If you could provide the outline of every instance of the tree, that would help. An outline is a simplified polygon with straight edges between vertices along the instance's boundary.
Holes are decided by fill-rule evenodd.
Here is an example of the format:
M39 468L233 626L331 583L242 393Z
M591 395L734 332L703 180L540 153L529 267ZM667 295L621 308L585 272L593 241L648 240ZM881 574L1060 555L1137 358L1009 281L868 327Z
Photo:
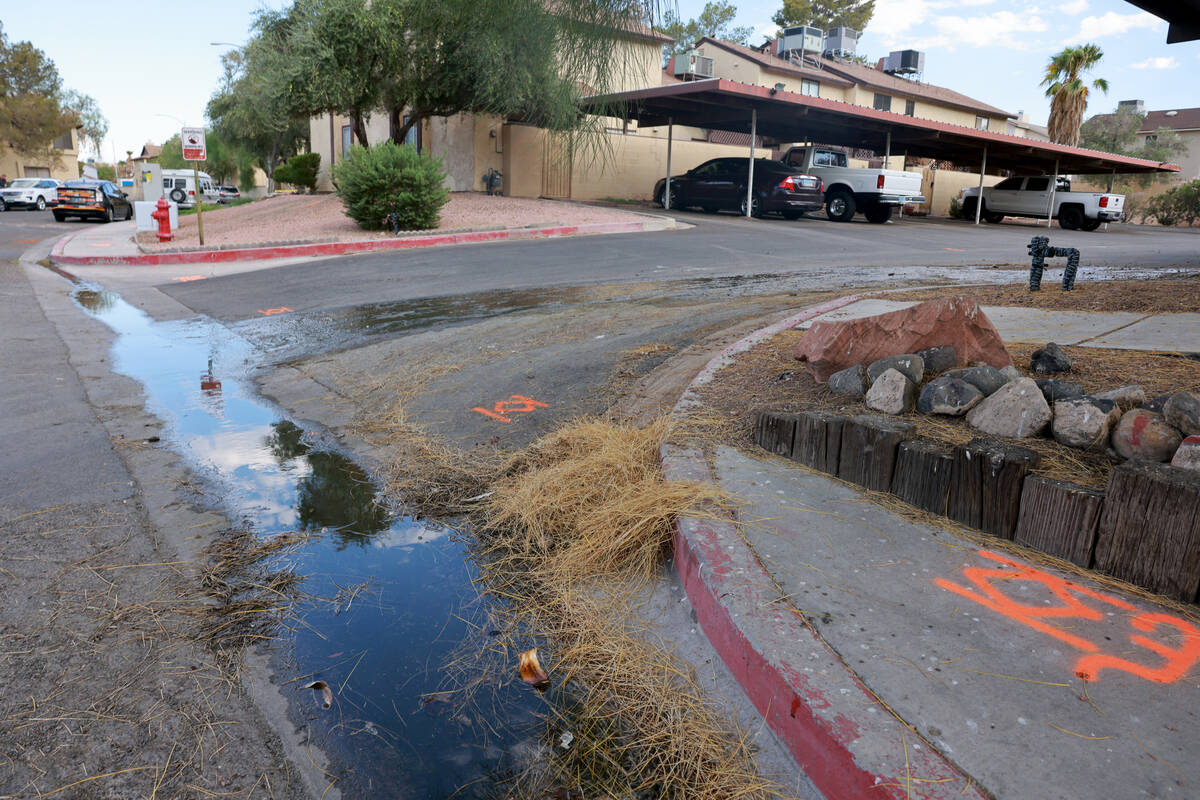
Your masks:
M711 37L746 45L754 29L747 27L729 27L738 11L733 3L722 0L712 0L707 2L698 17L684 22L670 9L664 10L660 31L676 40L673 45L665 47L667 55L675 55L691 49L695 42L704 37Z
M1091 43L1073 47L1067 47L1052 57L1047 65L1045 77L1040 85L1047 86L1045 94L1051 98L1051 110L1049 120L1049 137L1052 142L1072 146L1078 146L1081 125L1088 101L1089 87L1081 76L1095 66L1104 56L1099 46ZM1104 79L1098 78L1091 83L1092 87L1107 92L1108 86Z
M205 137L206 143L206 160L197 164L198 169L207 173L218 183L231 183L238 170L237 161L233 150L216 131L208 130ZM180 134L175 134L163 143L161 153L156 160L163 169L192 169L193 162L183 160Z
M1137 133L1146 117L1127 107L1120 107L1115 113L1096 115L1084 122L1080 128L1079 146L1086 148L1114 154L1130 154L1137 137Z
M62 95L62 102L66 109L73 113L76 117L80 126L80 132L81 146L88 146L95 151L97 157L100 157L100 144L107 135L109 127L109 121L100 110L98 105L94 99L88 95L72 90L66 90Z
M781 27L809 25L825 30L843 26L851 28L861 33L866 28L874 12L875 0L783 0L782 8L772 17L773 22Z
M61 81L55 64L29 42L10 43L0 25L0 149L10 148L20 154L53 157L52 141L75 125L75 115L64 107L60 99Z

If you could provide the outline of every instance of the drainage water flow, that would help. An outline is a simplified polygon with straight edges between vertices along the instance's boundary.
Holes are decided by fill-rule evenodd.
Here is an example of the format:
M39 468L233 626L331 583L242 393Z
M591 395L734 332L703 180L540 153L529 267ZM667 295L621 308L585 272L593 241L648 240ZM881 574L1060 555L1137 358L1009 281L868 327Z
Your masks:
M325 750L336 787L346 797L439 798L457 792L455 798L484 796L492 779L512 769L519 754L530 752L530 743L513 736L498 741L494 731L532 730L536 703L519 683L499 688L488 704L487 718L442 701L441 666L469 632L465 618L482 616L465 545L448 530L391 514L377 500L378 491L363 470L344 456L315 444L302 428L252 394L249 376L258 352L246 340L207 318L157 323L110 291L78 290L75 297L82 307L114 329L113 369L144 384L148 408L166 423L167 438L216 491L229 517L261 537L299 529L314 534L292 558L307 595L337 599L304 606L301 624L272 649L274 678L288 698L292 724L306 731L308 740ZM334 689L334 706L323 710L319 693L298 688L318 678Z

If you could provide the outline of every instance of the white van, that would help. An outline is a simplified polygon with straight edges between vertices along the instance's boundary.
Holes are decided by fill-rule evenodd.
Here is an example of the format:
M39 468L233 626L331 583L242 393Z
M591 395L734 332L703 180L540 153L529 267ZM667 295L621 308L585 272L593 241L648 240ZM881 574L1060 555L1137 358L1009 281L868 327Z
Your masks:
M176 203L180 208L193 208L196 202L195 176L192 169L161 169L164 196L169 200ZM204 203L216 204L220 199L216 185L210 176L204 172L199 172L201 198Z

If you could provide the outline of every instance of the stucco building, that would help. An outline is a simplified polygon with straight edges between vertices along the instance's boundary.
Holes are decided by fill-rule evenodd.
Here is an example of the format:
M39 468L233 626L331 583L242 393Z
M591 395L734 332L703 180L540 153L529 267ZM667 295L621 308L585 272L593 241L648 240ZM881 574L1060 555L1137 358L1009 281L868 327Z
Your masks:
M10 180L25 177L44 177L62 180L71 180L79 177L78 155L79 147L79 129L73 128L58 136L43 153L22 154L7 146L0 146L0 174L5 175Z

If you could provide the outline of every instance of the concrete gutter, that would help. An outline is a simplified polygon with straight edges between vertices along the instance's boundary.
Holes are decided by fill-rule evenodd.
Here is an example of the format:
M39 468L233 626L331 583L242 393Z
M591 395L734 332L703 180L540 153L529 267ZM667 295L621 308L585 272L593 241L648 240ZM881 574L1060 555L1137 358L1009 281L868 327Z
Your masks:
M913 798L985 800L987 796L979 786L917 733L870 690L799 612L780 602L780 591L732 520L716 518L682 518L677 521L673 543L675 566L701 627L760 714L828 800L854 800L865 797L900 800ZM816 306L755 332L722 351L695 377L674 408L676 414L699 403L695 389L708 382L733 356L788 328L861 299L853 294ZM666 479L717 483L701 450L667 442L660 453Z
M406 236L389 239L276 245L115 256L69 255L64 251L77 234L66 236L56 242L50 253L50 262L61 265L128 265L151 266L175 264L215 263L301 257L313 257L500 241L598 234L628 233L665 230L676 226L675 219L658 217L646 222L616 222L573 225L554 225L545 227Z

